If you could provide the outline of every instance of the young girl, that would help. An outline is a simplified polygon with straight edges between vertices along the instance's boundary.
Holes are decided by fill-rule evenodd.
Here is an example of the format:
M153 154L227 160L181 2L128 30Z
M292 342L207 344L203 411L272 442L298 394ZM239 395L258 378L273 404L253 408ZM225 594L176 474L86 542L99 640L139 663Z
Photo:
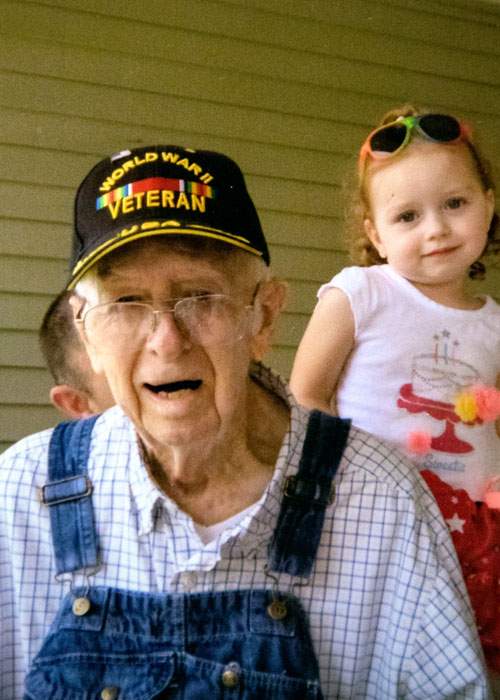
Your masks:
M468 127L452 116L417 111L408 107L389 113L361 147L358 165L358 189L351 217L357 226L361 266L346 268L318 290L318 302L298 350L290 384L300 403L351 418L354 424L407 450L423 474L437 499L455 541L489 666L500 673L500 511L489 506L499 505L500 489L492 480L500 475L500 392L494 387L500 387L500 306L490 297L471 295L467 281L471 269L485 268L478 261L488 248L496 247L493 185L488 167L474 144Z

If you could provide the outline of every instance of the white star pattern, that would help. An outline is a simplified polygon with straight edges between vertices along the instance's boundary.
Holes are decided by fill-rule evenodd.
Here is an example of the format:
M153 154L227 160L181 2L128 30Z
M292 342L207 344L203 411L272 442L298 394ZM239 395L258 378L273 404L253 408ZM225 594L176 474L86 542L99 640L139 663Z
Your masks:
M453 517L446 519L446 524L447 522L450 532L459 532L463 534L463 528L465 524L466 520L459 518L458 513L454 513Z

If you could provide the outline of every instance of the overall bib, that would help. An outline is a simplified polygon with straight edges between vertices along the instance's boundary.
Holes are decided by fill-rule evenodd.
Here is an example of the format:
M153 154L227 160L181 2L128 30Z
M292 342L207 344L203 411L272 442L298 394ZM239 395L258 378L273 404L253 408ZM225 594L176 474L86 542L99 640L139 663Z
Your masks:
M306 615L298 599L291 593L260 589L195 593L147 593L95 586L72 590L66 597L27 675L24 700L320 700L323 696L320 689L318 665L310 637ZM311 415L297 475L286 479L280 514L268 552L268 570L303 577L309 576L315 560L327 505L331 502L333 478L341 458L349 430L349 422L314 411ZM49 483L43 488L43 501L49 505L57 574L95 568L98 563L98 545L92 509L91 485L85 468L94 418L61 424L54 431L49 452Z

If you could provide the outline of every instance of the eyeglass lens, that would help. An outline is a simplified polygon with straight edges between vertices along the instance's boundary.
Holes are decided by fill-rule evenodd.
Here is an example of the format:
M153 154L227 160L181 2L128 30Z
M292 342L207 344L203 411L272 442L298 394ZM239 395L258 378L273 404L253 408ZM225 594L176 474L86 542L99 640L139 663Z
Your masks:
M195 343L206 345L235 342L242 337L247 316L232 300L222 295L207 295L203 297L190 297L176 302L173 306L158 310L147 304L130 302L104 304L88 310L84 317L84 328L90 342L101 348L115 348L119 343L130 345L144 342L149 335L154 332L162 314L168 313L173 315L178 330Z

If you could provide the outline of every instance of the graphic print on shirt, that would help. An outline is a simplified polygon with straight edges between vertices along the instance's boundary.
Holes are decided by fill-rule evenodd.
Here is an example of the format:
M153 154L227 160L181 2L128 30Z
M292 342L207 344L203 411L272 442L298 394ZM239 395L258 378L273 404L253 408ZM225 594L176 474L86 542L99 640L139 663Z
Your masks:
M434 335L432 351L412 357L411 381L401 386L397 406L413 414L425 413L436 421L444 422L444 428L438 436L432 437L430 444L431 450L453 454L465 454L474 450L473 446L456 435L455 426L464 421L456 414L454 402L460 392L479 382L480 374L474 367L460 359L459 352L460 344L458 340L452 338L449 330L444 330L440 333ZM472 425L481 419L465 424Z

